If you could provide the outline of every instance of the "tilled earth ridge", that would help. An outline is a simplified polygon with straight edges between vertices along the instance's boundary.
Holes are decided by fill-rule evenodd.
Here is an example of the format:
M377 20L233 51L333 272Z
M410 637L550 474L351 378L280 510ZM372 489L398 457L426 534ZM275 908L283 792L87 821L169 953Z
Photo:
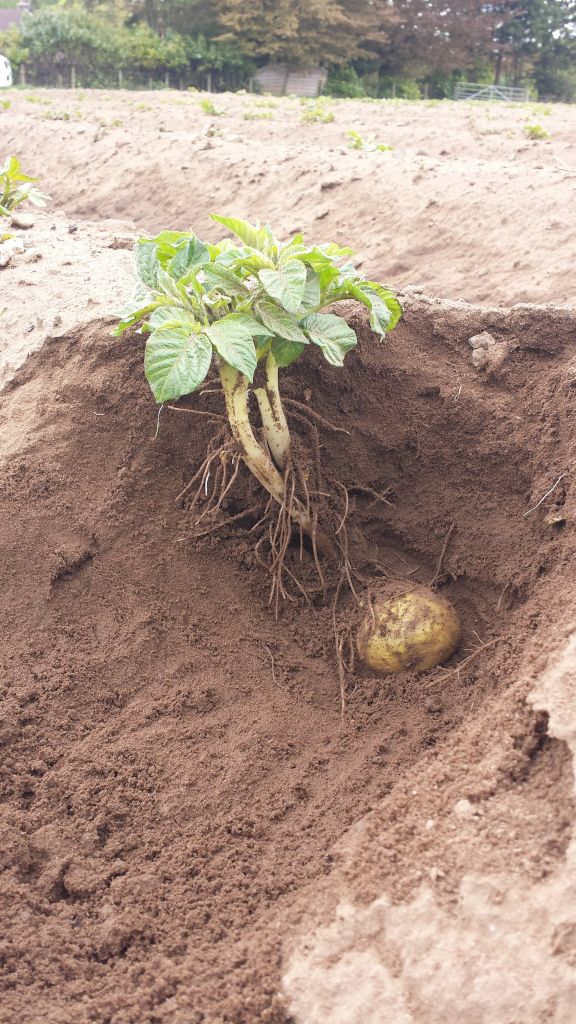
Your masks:
M464 649L444 672L380 678L362 669L349 681L345 718L341 721L330 610L295 603L276 621L267 603L268 582L252 555L251 542L233 526L201 541L191 540L190 516L173 499L201 460L212 428L196 418L163 412L157 437L157 412L141 373L141 338L110 339L107 325L97 321L50 340L22 366L2 395L2 428L12 451L2 468L3 626L2 671L2 888L7 914L3 931L1 1024L105 1024L288 1021L281 985L282 943L321 881L340 869L337 841L372 809L391 831L373 863L345 867L359 901L374 899L384 883L400 904L416 891L414 859L423 850L422 822L442 817L464 774L477 762L481 778L463 794L475 800L489 792L504 821L487 847L467 846L451 819L434 831L430 863L448 902L464 870L459 849L470 851L466 870L513 866L523 878L560 868L573 824L568 750L546 734L546 716L525 705L527 666L542 670L568 630L573 599L574 499L568 470L573 458L575 315L554 308L480 309L411 296L402 326L381 346L356 310L347 312L361 339L343 374L314 359L286 372L286 392L352 432L349 438L320 429L326 471L348 484L391 489L392 505L373 510L359 502L353 550L414 579L431 580L447 533L454 524L443 564L442 589L464 617ZM469 337L491 331L497 351L482 369L473 366ZM534 513L525 516L563 471L563 481ZM488 645L459 672L450 671L480 644ZM426 801L421 802L416 778L425 781Z
M43 186L72 218L121 218L135 221L139 231L192 228L200 237L215 237L210 212L269 220L279 238L301 229L310 239L332 239L355 248L369 276L399 286L419 282L430 294L483 303L573 301L572 267L576 261L576 236L570 215L576 186L576 112L573 105L333 101L329 105L334 122L302 124L303 105L296 99L275 100L230 94L211 97L224 115L209 117L199 108L200 95L177 92L146 92L31 89L11 92L11 107L0 114L3 150L18 153L26 170L41 176ZM371 139L394 146L392 153L349 149L347 131L356 130L369 146ZM537 123L551 138L530 142L526 127Z

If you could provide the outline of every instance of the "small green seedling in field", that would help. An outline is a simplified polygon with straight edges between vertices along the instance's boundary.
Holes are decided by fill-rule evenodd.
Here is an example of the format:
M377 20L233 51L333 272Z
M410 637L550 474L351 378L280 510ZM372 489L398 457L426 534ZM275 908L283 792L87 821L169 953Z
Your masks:
M22 173L20 161L14 156L8 156L4 164L0 168L0 216L8 216L21 204L27 201L38 207L45 206L50 197L39 190L36 185L38 178L31 177Z
M264 515L277 503L279 527L271 527L272 568L279 573L293 525L310 538L314 548L348 563L342 527L349 507L332 522L318 525L318 511L312 488L294 447L280 390L280 373L315 346L333 368L342 368L346 356L358 344L355 332L340 315L322 310L342 300L356 300L368 309L372 330L381 338L396 325L403 311L391 290L360 275L348 259L353 250L333 243L307 245L300 233L284 244L277 239L267 225L253 226L238 218L213 215L213 219L235 235L214 244L203 242L191 232L164 231L155 238L139 240L135 252L139 284L133 299L122 311L115 335L137 325L147 336L144 360L145 374L157 403L169 403L199 390L210 373L216 373L221 386L230 434L216 447L209 448L207 458L192 481L199 486L195 501L208 498L208 508L201 515L218 512L242 461L270 496ZM343 498L335 483L335 501ZM230 479L227 475L229 463L234 467ZM254 422L255 407L261 423ZM277 594L283 587L278 577Z
M57 110L46 110L41 116L43 120L49 120L70 121L72 117L71 113L67 111Z
M47 106L51 106L53 101L47 97L38 96L34 94L26 95L26 100L31 103L43 105Z
M551 137L549 133L538 123L526 124L524 128L525 133L529 140L534 141L540 141L549 140Z
M303 103L303 108L301 119L302 123L329 123L335 120L334 114L327 106L325 102L320 99L313 103L307 102Z
M373 137L365 140L356 130L350 130L346 132L349 148L371 152L383 152L392 151L393 147L389 145L381 143L376 143Z
M203 112L208 115L213 116L225 116L225 111L217 107L211 99L207 97L200 99L200 106Z
M269 121L273 119L273 112L266 110L254 110L250 111L246 111L243 115L243 119L248 121L265 120Z
M539 115L544 116L551 116L552 112L552 108L550 105L537 102L528 105L531 113L535 116Z
M5 110L9 109L11 105L11 101L10 99L6 99L1 101L0 102L0 108L1 108Z

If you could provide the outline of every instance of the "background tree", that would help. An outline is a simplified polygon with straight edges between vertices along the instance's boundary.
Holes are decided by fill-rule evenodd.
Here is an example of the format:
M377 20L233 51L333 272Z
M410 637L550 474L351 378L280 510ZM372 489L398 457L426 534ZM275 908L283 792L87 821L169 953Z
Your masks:
M545 98L576 99L576 0L329 0L179 0L34 0L34 14L0 38L0 45L16 66L26 61L31 80L52 82L74 65L84 85L117 82L120 68L141 85L149 76L163 78L164 71L176 71L183 83L205 86L208 71L215 89L246 87L257 66L276 60L298 66L321 65L329 69L328 89L338 96L396 95L417 98L423 85L434 95L451 95L457 79L534 85ZM17 0L0 0L0 4L15 4Z
M504 74L508 76L513 84L519 84L526 73L542 62L546 63L553 56L560 58L572 51L573 39L573 29L576 23L576 0L502 0L497 3L487 5L493 22L493 43L495 55L495 83L499 82Z
M363 46L373 45L375 39L384 39L387 23L392 17L393 9L389 4L367 0L254 0L248 6L244 0L217 0L216 5L220 41L238 46L244 55L259 58L266 58L302 66L344 64L363 54Z
M394 0L394 19L392 23L388 44L382 54L383 69L390 73L424 78L435 72L450 72L475 66L489 52L492 26L484 5L475 0L454 0L448 3L440 3L436 0Z

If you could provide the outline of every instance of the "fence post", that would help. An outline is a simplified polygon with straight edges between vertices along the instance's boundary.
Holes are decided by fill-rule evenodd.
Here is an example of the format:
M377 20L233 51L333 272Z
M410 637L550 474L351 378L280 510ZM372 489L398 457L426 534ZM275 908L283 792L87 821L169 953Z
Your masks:
M207 91L210 93L212 90L212 75L211 71L207 71Z
M424 99L427 100L428 100L428 91L429 87L427 81L424 85Z
M76 87L76 70L75 66L71 66L70 71L70 85L71 89L75 89Z
M24 86L25 84L26 86L26 71L25 66L23 63L20 67L20 85Z
M165 72L165 85L168 89L170 86L170 79L169 72L167 69Z
M396 97L396 81L394 80L392 84L392 98L395 99Z
M152 76L149 76L148 79L148 87L150 91L153 87L153 81Z
M123 88L123 73L122 69L118 69L118 88L121 89Z

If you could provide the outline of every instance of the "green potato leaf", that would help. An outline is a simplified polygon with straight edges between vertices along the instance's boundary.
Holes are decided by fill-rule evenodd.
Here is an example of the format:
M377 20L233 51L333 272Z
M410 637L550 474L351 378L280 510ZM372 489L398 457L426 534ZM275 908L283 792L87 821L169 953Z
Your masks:
M226 266L219 263L211 263L203 266L202 273L203 278L208 288L220 288L226 291L230 295L248 295L248 289L241 279L231 270Z
M284 265L274 270L262 269L258 276L268 295L279 303L287 312L294 313L301 307L306 285L306 266L298 259L292 259Z
M157 402L161 403L172 400L195 391L205 379L209 369L212 357L212 346L205 334L191 334L189 329L183 326L165 325L156 329L149 337L146 344L144 366L146 378Z
M273 253L277 248L277 244L269 226L265 225L256 227L241 219L213 214L211 216L213 220L223 225L250 247L267 256Z
M374 330L378 330L372 320L376 322L382 330L388 332L394 329L402 316L403 311L400 303L392 291L375 282L363 282L361 288L368 297L371 303L371 324Z
M185 328L189 331L199 332L202 326L196 322L190 311L181 307L166 305L161 305L152 312L149 319L148 324L152 331L158 328L169 324Z
M402 315L402 307L393 293L389 290L374 282L368 282L362 279L346 280L328 290L326 297L327 301L335 301L344 298L352 298L366 306L370 312L370 323L373 330L382 336L393 329L397 324Z
M301 354L306 346L302 343L291 341L284 338L274 338L272 342L271 350L277 364L280 368L284 368L292 364Z
M177 280L179 280L190 272L191 269L201 266L209 262L210 258L209 253L207 248L196 236L192 235L186 241L182 242L177 246L175 254L169 261L166 268L168 273Z
M320 304L321 292L321 275L309 267L307 268L306 283L302 303L303 310L312 307L316 307Z
M206 328L206 333L220 356L226 362L242 373L252 382L257 363L256 351L253 339L253 332L246 323L246 317L242 314L232 313L213 323L210 327Z
M333 366L342 366L346 353L357 345L357 339L355 333L343 319L333 314L311 314L302 321L302 325L308 333L310 340L321 348L326 359Z
M158 272L161 267L158 258L156 245L142 240L140 240L136 243L135 250L135 255L136 267L139 278L146 287L154 291L158 286Z
M163 296L154 295L146 288L140 284L130 301L118 312L119 322L117 326L112 332L112 334L118 336L130 327L149 316L161 305L166 304L168 300Z
M271 302L263 300L256 304L256 312L261 318L265 326L269 329L272 334L289 341L307 344L308 340L299 325L297 319L282 308Z

